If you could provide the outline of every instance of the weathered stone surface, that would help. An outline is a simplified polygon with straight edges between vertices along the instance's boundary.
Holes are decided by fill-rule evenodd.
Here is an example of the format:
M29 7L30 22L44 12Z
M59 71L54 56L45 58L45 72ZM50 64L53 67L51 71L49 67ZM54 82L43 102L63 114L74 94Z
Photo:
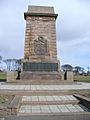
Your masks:
M7 74L7 82L15 82L17 75L17 73L12 71L8 71Z
M57 55L56 38L56 27L55 23L57 16L57 14L55 14L54 9L53 7L39 6L30 6L29 5L28 10L24 15L26 22L26 28L25 39L24 56L23 66L22 68L21 79L28 79L30 80L35 79L35 80L40 78L41 79L52 80L61 79L60 70L59 65L60 65L58 60L57 59ZM32 63L36 64L36 63L38 64L36 66L32 66L34 67L32 71L31 70L30 65ZM42 63L44 63L48 64L47 68L47 70L45 66L43 70L42 68L43 68L43 64ZM26 70L25 64L26 60L28 60L27 62L29 63ZM54 74L48 72L54 72L52 71L57 72ZM49 64L53 64L51 68L50 68ZM55 64L57 64L57 69L55 68ZM46 72L47 72L47 74L43 73ZM41 74L39 73L37 72L41 72ZM52 70L49 69L53 68L52 69ZM42 65L41 67L41 63ZM37 68L38 66L38 70ZM28 71L29 73L27 73ZM32 73L30 73L31 71ZM38 71L39 70L41 71Z
M53 7L49 7L41 6L29 6L28 8L28 12L33 13L54 13L54 11Z
M42 43L44 40L47 41L46 50L47 48L47 54L44 54L44 60L48 61L47 60L47 56L50 62L51 59L51 61L53 60L57 60L57 56L56 43L56 32L55 21L55 17L47 16L37 16L27 15L26 18L26 27L25 42L24 57L24 58L28 58L32 61L34 61L36 58L38 62L38 58L40 61L40 57L42 61L42 55L37 56L37 54L35 50L35 40L36 42L41 36L43 39ZM36 13L36 14L40 13L55 14L54 12L54 8L52 7L36 6L29 6L28 9L27 13ZM41 43L40 46L39 45L40 44L37 44L38 50L41 46L42 49L44 46L42 48Z
M67 71L67 79L68 81L72 81L73 83L73 72L71 71Z
M22 74L21 79L26 80L47 80L45 81L50 80L61 80L61 73L59 72L42 72L44 73L40 72L29 72L25 71L27 72L24 71Z

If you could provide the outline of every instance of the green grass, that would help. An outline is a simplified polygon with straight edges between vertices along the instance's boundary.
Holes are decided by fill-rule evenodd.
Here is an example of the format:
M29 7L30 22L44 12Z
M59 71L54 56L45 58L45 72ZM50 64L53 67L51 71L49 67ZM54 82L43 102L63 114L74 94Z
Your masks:
M81 76L77 75L79 76L74 76L74 80L78 82L90 82L90 76Z
M6 78L6 73L4 72L0 72L0 80L5 80Z
M5 97L1 96L0 97L0 103L5 103L6 100Z

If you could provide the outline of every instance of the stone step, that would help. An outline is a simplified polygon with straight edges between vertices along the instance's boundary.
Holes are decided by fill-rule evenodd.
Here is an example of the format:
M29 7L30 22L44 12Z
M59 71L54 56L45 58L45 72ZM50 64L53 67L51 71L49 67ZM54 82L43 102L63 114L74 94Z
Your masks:
M19 113L18 111L18 116L23 116L38 115L52 115L59 114L59 115L63 113L78 113L78 112L82 113L87 112L85 108L84 109L78 104L79 105L66 104L64 105L22 105L20 108Z
M80 104L79 105L79 100L75 97L72 95L55 95L37 96L39 95L35 96L31 95L32 96L22 96L22 99L20 104L18 114L16 115L20 116L41 115L58 115L62 114L60 115L67 113L65 114L69 114L76 113L74 114L81 113L89 112L88 108L87 108L84 106Z
M71 104L69 103L74 104L78 104L79 102L79 100L74 97L75 96L69 95L58 96L52 95L54 96L23 96L22 99L21 105L29 105L27 104L32 105L39 105L37 104L42 105L46 105L51 104L49 105L55 104L53 105L60 104Z

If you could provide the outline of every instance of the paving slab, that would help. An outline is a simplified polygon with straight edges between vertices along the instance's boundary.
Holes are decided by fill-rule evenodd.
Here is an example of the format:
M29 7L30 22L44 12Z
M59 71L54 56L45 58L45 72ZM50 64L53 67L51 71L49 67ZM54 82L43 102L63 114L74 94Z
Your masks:
M57 113L70 113L77 112L75 113L79 112L83 112L87 111L78 105L66 104L68 105L30 105L26 106L26 105L21 106L21 107L18 114L20 116L21 114L22 116L24 112L24 116L25 114L28 115L33 115L38 114L36 115L40 114L38 115L42 114L41 115L43 114L47 114L48 115L53 113L53 115Z
M54 105L49 105L49 106L51 113L60 113L61 112L58 107L56 104L56 106Z
M31 100L34 101L38 101L38 97L36 96L31 96Z
M68 108L64 105L58 105L59 110L62 112L70 112Z
M41 91L42 90L51 90L49 91L54 90L56 91L61 90L79 90L84 89L82 90L89 89L90 89L90 83L80 83L82 84L78 84L66 85L0 85L0 90L23 90L27 91L31 90L32 91L37 90Z
M41 113L41 110L39 105L34 105L36 106L32 106L32 111L31 109L32 112L30 113L34 114ZM26 111L26 113L27 113L27 112Z
M45 106L41 106L41 112L42 114L51 113L51 112L48 106L47 105Z
M41 101L46 101L46 96L38 96L38 100Z

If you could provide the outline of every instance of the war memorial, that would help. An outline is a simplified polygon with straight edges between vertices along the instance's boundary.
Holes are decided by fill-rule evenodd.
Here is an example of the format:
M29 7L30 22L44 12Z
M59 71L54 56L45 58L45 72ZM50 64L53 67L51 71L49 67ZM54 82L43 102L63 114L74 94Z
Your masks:
M25 40L24 57L23 65L22 70L21 79L41 79L56 80L61 79L60 68L60 63L58 59L57 61L57 55L56 38L56 27L55 22L57 18L57 16L59 15L55 14L54 9L53 7L35 6L30 6L29 8L28 6L28 10L25 14L24 12L24 17L26 21L26 27Z
M28 11L24 13L24 18L26 21L25 41L24 52L24 59L22 65L21 80L57 80L61 81L64 80L64 73L63 75L60 71L60 62L57 58L57 52L56 29L56 20L58 16L58 14L55 14L54 9L53 7L37 6L29 6L28 9ZM66 76L68 80L72 82L73 80L73 73L69 71L68 71Z
M0 85L0 94L6 96L7 100L5 103L5 105L1 104L0 109L0 117L2 116L1 120L31 120L29 119L36 120L67 120L71 119L72 120L89 120L90 118L90 98L85 97L87 96L82 96L82 92L84 95L90 92L90 83L74 83L73 80L73 76L72 72L68 71L67 76L67 78L68 84L64 79L64 75L61 73L60 68L60 62L57 58L56 34L56 27L55 23L58 16L58 14L55 14L54 9L53 7L43 6L28 6L28 11L24 13L24 18L26 21L25 39L24 54L24 58L22 62L22 67L20 76L20 80L16 80L14 75L14 78L13 75L15 74L7 75L8 83ZM65 83L62 83L62 81L65 81ZM11 81L14 80L14 82Z

